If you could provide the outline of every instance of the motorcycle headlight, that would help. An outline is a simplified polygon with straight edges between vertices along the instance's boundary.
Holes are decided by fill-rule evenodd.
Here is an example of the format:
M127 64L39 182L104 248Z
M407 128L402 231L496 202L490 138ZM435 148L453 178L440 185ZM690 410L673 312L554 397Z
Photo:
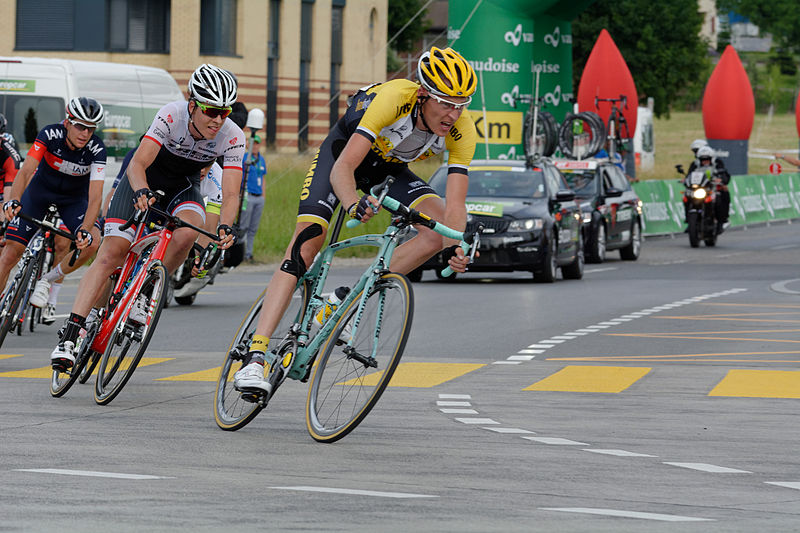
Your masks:
M509 225L508 231L513 232L522 232L539 230L543 228L543 220L539 218L532 218L530 219L520 219L511 221Z
M698 199L703 199L707 196L706 190L702 188L699 188L694 190L693 189L692 194L693 198Z

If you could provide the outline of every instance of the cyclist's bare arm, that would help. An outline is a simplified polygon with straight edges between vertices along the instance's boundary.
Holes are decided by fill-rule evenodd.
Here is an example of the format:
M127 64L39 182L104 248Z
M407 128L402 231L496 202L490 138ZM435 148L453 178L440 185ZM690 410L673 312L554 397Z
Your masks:
M342 152L332 167L330 180L337 197L340 201L343 209L347 209L352 205L360 200L360 196L356 188L355 171L364 159L371 148L372 142L362 135L357 133L351 136ZM364 223L375 214L369 207L366 214L362 219Z
M29 155L25 160L22 167L17 174L11 188L10 195L8 196L3 196L6 202L13 199L19 200L24 192L27 186L31 180L37 169L40 161Z
M459 231L465 231L467 217L466 208L466 199L468 188L468 176L465 174L452 172L448 174L446 185L445 204L445 218L443 222L446 226ZM448 244L457 244L458 241L447 239Z
M223 169L222 178L222 203L219 220L220 224L232 226L234 222L238 208L239 193L242 181L242 171L241 167L237 168L228 167ZM233 243L233 235L224 235L220 241L220 248L225 249L229 248ZM216 232L216 226L209 231Z
M130 162L126 172L131 188L135 192L144 188L148 188L146 173L146 169L152 164L161 148L158 143L149 138L144 137ZM136 200L138 209L143 210L147 208L146 199L142 197ZM152 197L149 202L150 206L156 201Z

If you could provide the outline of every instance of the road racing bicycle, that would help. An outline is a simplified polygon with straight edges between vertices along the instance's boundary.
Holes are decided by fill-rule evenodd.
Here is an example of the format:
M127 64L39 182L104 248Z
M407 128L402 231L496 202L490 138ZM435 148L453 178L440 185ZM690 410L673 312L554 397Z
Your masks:
M274 386L270 395L254 390L235 390L233 376L246 358L264 300L265 290L250 308L229 346L219 374L214 400L214 413L217 425L224 430L238 430L250 422L266 407L280 384L287 378L310 383L306 404L306 426L312 438L320 442L335 442L350 433L367 415L377 402L391 378L402 356L412 323L414 304L412 285L405 275L388 270L395 248L412 225L421 224L448 238L458 240L466 253L478 249L479 233L467 235L442 225L424 214L401 204L386 194L394 178L372 189L372 195L394 215L384 234L368 234L337 241L344 214L341 209L331 233L331 242L317 257L309 269L300 276L288 308L270 340L271 356L275 359L267 379ZM345 249L365 245L379 247L376 257L329 315L320 327L316 325L315 314L329 313L323 291L335 254ZM322 234L319 225L312 225L297 237L291 256L302 264L299 247L305 240ZM349 220L348 227L358 226L359 221Z
M191 224L152 205L147 211L137 211L120 228L121 232L137 223L137 228L123 266L115 270L111 277L115 282L108 304L99 311L95 320L89 320L75 347L75 362L70 369L54 368L50 385L51 395L59 397L66 393L76 380L85 383L97 366L94 397L97 404L104 405L110 403L120 392L131 377L147 348L166 300L169 275L163 263L164 255L176 228L187 227L218 241L217 236ZM134 304L146 309L144 322L139 322L130 317ZM149 214L154 215L158 219L153 221Z

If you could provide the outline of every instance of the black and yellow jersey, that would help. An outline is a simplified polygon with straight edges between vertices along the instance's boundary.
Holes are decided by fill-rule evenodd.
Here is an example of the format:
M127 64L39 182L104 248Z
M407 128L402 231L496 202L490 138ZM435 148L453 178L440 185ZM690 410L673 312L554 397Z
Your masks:
M407 79L397 79L361 89L353 98L343 119L345 130L363 135L372 142L371 156L383 163L406 164L413 161L419 161L448 150L448 164L450 172L466 173L475 151L477 136L475 125L468 113L462 113L445 137L441 137L432 133L419 130L414 127L419 108L417 104L418 84Z

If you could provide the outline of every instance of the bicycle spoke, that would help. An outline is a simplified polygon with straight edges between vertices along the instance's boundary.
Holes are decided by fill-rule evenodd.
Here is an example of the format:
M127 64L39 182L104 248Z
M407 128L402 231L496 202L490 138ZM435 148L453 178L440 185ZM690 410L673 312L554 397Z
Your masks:
M307 427L312 437L317 441L332 442L343 437L358 425L377 402L391 378L402 355L411 325L413 313L413 294L408 280L400 274L391 273L383 276L365 302L363 311L359 316L358 307L360 298L351 303L325 347L314 372L307 402ZM349 331L354 337L347 343L337 343L336 340Z

